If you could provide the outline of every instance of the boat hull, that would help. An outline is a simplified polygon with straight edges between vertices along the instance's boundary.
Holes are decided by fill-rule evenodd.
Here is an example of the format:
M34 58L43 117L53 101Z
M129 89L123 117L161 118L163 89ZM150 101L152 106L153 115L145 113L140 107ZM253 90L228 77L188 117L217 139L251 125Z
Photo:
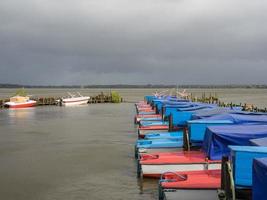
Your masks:
M167 164L160 164L156 165L142 164L139 163L140 175L144 177L153 178L160 178L161 175L167 172L174 172L191 171L195 171L211 169L221 169L221 163L210 163L208 164L204 162L202 163L187 163Z
M80 105L84 105L88 103L89 97L88 99L73 101L62 101L62 105L65 106L71 106Z
M9 108L23 108L32 107L36 106L37 102L32 100L31 101L22 103L17 103L9 102L5 103L5 106Z
M190 200L194 199L203 200L218 200L218 197L217 190L213 189L208 190L186 189L181 189L177 190L173 189L168 189L170 190L165 190L163 191L163 195L158 199L163 200L174 200L181 199L181 196L183 200Z

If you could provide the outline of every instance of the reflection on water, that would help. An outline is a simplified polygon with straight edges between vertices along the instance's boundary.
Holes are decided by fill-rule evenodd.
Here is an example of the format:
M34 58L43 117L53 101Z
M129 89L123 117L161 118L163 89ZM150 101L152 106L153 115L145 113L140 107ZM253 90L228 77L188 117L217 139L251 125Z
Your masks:
M28 108L21 108L17 109L15 108L7 109L6 112L8 116L8 122L6 123L18 123L23 122L23 120L29 119L33 119L35 115L36 108L34 107L30 107Z

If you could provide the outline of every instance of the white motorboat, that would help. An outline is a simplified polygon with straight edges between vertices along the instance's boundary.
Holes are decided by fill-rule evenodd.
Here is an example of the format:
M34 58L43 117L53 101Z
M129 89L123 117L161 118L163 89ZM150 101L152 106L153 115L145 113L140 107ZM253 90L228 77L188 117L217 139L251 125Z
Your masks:
M60 100L61 105L64 106L69 106L80 105L87 104L90 98L89 96L82 96L78 91L77 94L79 95L75 95L68 92L69 96L67 97L62 97Z
M19 95L11 97L9 102L7 102L4 104L6 107L13 108L21 108L32 107L36 106L37 102L33 100L30 100L29 96L20 96Z

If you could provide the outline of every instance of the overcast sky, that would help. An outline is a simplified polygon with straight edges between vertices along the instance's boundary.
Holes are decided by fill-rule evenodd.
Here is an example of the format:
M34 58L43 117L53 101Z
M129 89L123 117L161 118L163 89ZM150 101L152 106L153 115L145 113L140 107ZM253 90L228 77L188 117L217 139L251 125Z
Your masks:
M11 83L40 85L67 84L198 84L267 84L267 1L258 0L119 0L0 0L0 83Z

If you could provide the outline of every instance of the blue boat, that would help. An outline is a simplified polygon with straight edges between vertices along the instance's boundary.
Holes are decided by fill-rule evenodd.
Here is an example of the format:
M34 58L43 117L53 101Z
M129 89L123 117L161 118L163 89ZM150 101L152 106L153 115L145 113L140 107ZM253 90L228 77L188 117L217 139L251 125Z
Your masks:
M170 132L156 133L150 133L145 135L144 139L152 140L155 139L178 139L178 138L182 139L183 137L183 130L179 130L181 131Z
M141 124L139 125L143 127L148 126L152 126L165 125L169 125L169 122L168 121L164 121L160 120L162 121L158 121L154 120L156 121L141 120L139 124Z
M165 139L149 140L137 140L136 145L137 148L152 148L150 149L157 148L176 148L181 147L182 142L180 138L173 138L171 139Z
M208 126L228 125L241 124L267 124L267 115L250 113L248 112L235 112L233 113L225 113L197 120L191 120L187 122L188 126L188 134L185 136L187 144L185 145L196 146L201 146L204 139L205 133Z
M152 100L156 98L154 95L148 95L144 97L145 101L148 103L152 103Z
M255 200L265 200L267 196L267 158L256 158L258 159L254 159L253 164L253 178L252 195L252 199ZM265 156L267 157L267 155Z
M222 165L222 190L219 194L221 197L225 195L227 199L231 198L232 199L243 199L244 196L247 199L251 199L252 177L252 171L253 159L258 158L262 158L267 157L267 147L247 146L229 146L230 154L230 159L224 157ZM266 199L266 196L263 197Z
M172 112L170 116L172 126L174 126L183 127L187 125L187 121L191 120L192 119L192 115L197 111L201 110L206 111L208 111L214 108L214 106L193 106L195 107L184 109L180 109Z
M183 142L182 137L180 138L164 139L142 140L138 140L136 141L135 150L135 157L138 158L140 153L147 153L162 152L166 152L177 151L180 147L180 150L183 146Z
M212 160L218 160L222 158L222 156L229 156L230 154L230 148L227 146L231 145L248 146L251 144L250 141L252 139L267 137L267 125L246 125L242 124L244 125L234 125L220 126L216 126L208 127L206 131L205 137L202 148L206 153L208 158Z
M187 146L189 145L191 147L197 146L201 147L203 143L204 138L207 127L216 126L231 125L235 124L230 120L208 120L202 119L200 120L191 120L187 122L188 128L188 135L186 136L188 139L189 140Z

